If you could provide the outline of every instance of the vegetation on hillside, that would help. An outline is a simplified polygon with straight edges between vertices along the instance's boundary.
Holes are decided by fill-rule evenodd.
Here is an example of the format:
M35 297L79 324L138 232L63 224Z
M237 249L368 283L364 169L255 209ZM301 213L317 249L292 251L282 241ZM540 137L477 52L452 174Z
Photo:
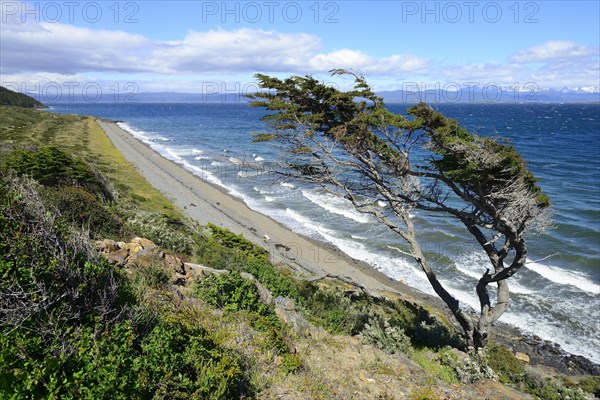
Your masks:
M186 219L138 175L132 180L105 167L112 160L124 162L88 119L23 110L23 115L12 112L0 125L0 398L218 399L296 396L302 398L385 398L396 397L437 399L447 395L433 388L439 386L461 394L458 382L471 382L484 377L494 378L544 399L585 398L574 382L547 381L529 374L511 352L500 346L491 346L486 353L471 357L456 350L457 339L445 325L422 308L401 299L373 298L355 287L330 279L310 282L295 276L283 266L271 264L265 250L217 226L198 227ZM128 240L135 236L146 236L168 252L226 273L203 275L183 286L160 258L131 266L116 266L94 249L94 239ZM293 300L299 315L314 327L307 336L284 322L273 304L265 302L257 284L246 275L250 275L276 298ZM339 374L342 363L318 358L322 354L338 357L348 349L348 370L356 371L356 380ZM577 384L589 392L598 391L598 381L591 378ZM77 140L61 132L82 129ZM19 120L31 122L24 127L14 123ZM33 141L20 138L18 130ZM417 376L410 368L421 368Z
M10 90L4 87L0 86L0 105L14 106L28 108L41 108L46 107L42 103L27 95Z

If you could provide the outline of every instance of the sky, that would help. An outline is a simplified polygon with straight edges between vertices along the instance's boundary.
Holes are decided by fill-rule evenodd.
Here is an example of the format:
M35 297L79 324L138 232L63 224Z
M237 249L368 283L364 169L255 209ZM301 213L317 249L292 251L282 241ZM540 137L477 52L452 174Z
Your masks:
M242 92L255 90L255 73L263 73L276 76L309 75L343 86L351 85L348 80L335 81L328 72L334 68L345 68L364 76L377 91L418 87L422 89L482 87L493 85L506 88L598 88L600 84L600 1L590 1L250 1L238 2L204 1L0 1L0 85L28 92L52 91L72 94L84 91L141 92Z

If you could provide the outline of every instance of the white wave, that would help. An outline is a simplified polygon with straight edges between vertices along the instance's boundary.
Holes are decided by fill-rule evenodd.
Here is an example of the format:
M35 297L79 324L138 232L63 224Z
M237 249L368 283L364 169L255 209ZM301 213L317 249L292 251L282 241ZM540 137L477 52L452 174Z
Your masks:
M257 156L259 157L254 158L254 161L261 162L259 161L264 161L265 159L263 157Z
M231 162L238 165L242 164L242 161L239 159L234 157L230 157L229 160Z
M284 187L291 188L295 188L295 185L292 184L287 182L281 182L280 185Z
M455 265L456 269L465 275L477 280L481 278L483 274L483 268L477 266L483 265L489 262L483 253L473 253L467 256L460 257ZM510 291L514 293L525 294L527 295L536 293L536 291L529 289L521 284L517 283L515 279L508 280Z
M375 268L391 278L405 283L426 293L434 294L428 282L424 273L401 257L395 257L375 252L368 249L365 245L354 240L339 237L336 231L328 229L295 211L288 208L285 213L302 226L303 230L302 233L306 235L306 230L317 233L319 237L332 244L350 257L358 260L367 262ZM336 262L334 256L329 256L330 262Z
M271 196L265 196L265 201L270 202L276 201L275 200L275 198Z
M309 191L302 191L303 195L313 203L334 214L340 215L360 223L368 223L370 220L367 215L359 213L348 200L332 195L327 195Z
M193 159L200 161L201 160L207 160L210 158L203 156L198 156Z
M310 229L314 233L320 233L325 230L325 228L315 223L306 217L295 211L289 208L288 207L284 212L296 222L305 227Z
M386 207L388 204L387 202L380 200L378 201L377 202L378 206L384 208L382 207Z
M183 163L184 159L173 149L168 147L166 147L163 154L168 158L179 163Z
M508 282L510 290L510 292L519 294L530 295L536 293L538 291L529 289L513 280L509 280Z
M252 178L257 177L266 173L265 171L238 171L237 176L238 176L242 178Z
M193 148L192 151L193 154L201 154L205 151L199 149Z
M216 167L221 166L224 164L222 163L217 161L213 161L212 160L211 165Z
M537 273L538 274L551 281L562 285L566 284L567 285L573 286L583 291L596 295L600 293L600 286L581 274L575 271L569 271L555 266L545 265L535 262L527 262L525 265L526 268Z
M466 275L473 278L479 280L483 274L479 273L467 268L460 264L456 264L455 266L457 270Z
M126 123L122 122L117 122L117 126L129 133L136 138L140 140L145 143L149 144L152 143L151 139L147 136L146 132L141 130L136 130L134 129Z

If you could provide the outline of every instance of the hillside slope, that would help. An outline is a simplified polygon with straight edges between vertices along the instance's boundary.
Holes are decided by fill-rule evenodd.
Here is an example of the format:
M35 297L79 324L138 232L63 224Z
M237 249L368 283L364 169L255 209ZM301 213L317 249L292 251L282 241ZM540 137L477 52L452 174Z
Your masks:
M0 105L4 105L21 107L26 108L41 108L45 107L45 105L31 97L27 95L21 93L15 92L4 87L0 86Z
M425 310L398 297L375 298L336 278L312 279L297 276L283 265L272 265L265 250L228 231L214 226L201 227L184 217L163 195L147 183L113 146L93 118L56 115L40 111L0 106L0 337L0 398L196 398L219 399L244 398L317 399L589 399L597 387L597 378L573 379L533 369L500 345L492 345L485 354L467 356L448 327Z

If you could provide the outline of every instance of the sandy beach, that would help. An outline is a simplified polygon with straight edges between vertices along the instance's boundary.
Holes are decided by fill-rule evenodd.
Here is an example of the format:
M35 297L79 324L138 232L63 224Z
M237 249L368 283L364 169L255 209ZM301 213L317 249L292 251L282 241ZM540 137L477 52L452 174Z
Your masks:
M414 302L443 310L443 305L440 300L394 280L375 270L365 263L351 258L331 245L311 239L295 232L269 217L250 209L242 200L228 194L224 189L203 180L177 164L165 158L111 121L98 120L98 122L116 147L139 171L146 180L164 194L189 217L201 224L211 223L225 228L237 234L241 234L249 240L269 251L273 262L285 264L301 274L317 277L327 274L342 277L346 280L357 283L373 293L394 293Z

